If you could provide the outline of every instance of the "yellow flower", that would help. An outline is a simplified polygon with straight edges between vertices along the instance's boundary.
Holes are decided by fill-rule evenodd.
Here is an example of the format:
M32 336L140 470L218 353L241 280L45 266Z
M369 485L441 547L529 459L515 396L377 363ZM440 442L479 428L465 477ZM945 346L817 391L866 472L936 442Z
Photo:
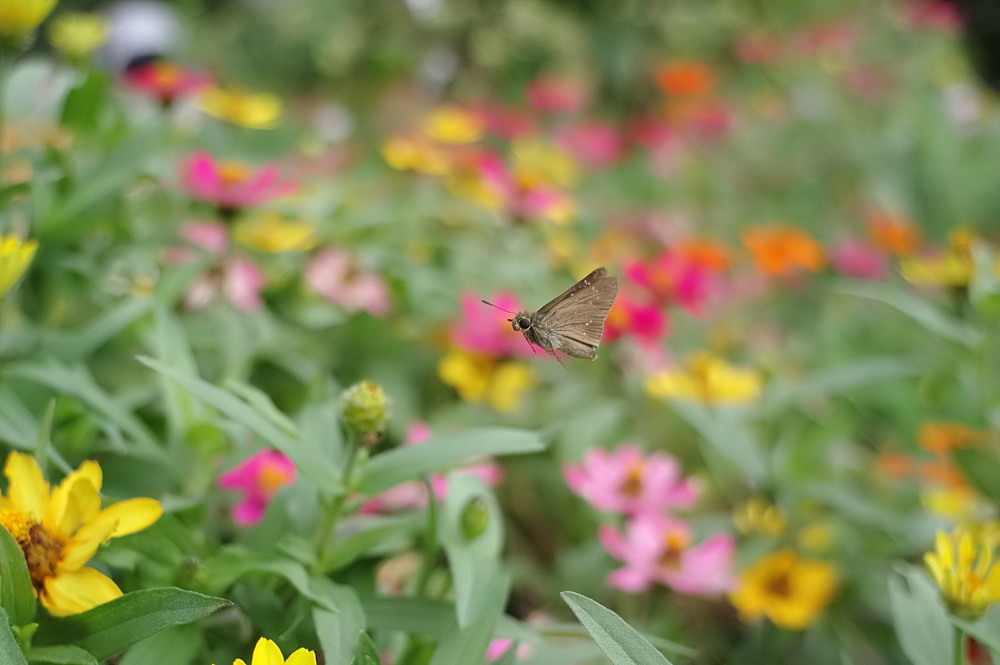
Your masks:
M741 574L738 587L728 596L744 621L753 621L765 616L778 626L794 630L801 630L810 625L832 600L837 584L837 573L833 565L826 562L801 559L792 549L783 549L759 560Z
M20 46L27 38L49 14L56 4L56 0L3 0L0 4L0 43L8 43L15 46Z
M408 136L399 135L390 138L383 146L381 152L388 165L395 170L411 170L421 173L433 175L442 175L449 172L451 166L451 162L446 151L426 139L420 139Z
M92 53L106 41L109 31L108 23L103 17L95 13L76 12L58 15L49 26L48 34L49 40L56 49L73 59L80 59Z
M962 228L951 230L948 250L938 255L924 258L910 258L900 262L900 273L905 280L918 286L967 287L975 276L976 268L971 249L975 238L969 230Z
M462 144L475 142L482 138L485 124L481 116L468 110L453 106L446 106L435 111L425 118L422 124L423 131L434 140L450 144Z
M286 661L283 656L280 649L275 642L262 637L257 641L252 657L251 665L316 665L317 662L315 652L301 648L292 653ZM235 659L232 665L246 665L244 659Z
M770 536L780 535L786 529L786 519L784 513L776 506L758 497L751 499L733 513L733 522L742 534L762 534Z
M0 236L0 297L5 296L22 276L33 258L37 249L37 242L33 240L23 241L12 235Z
M37 463L32 457L15 451L8 455L3 470L8 482L7 496L0 496L0 523L18 542L25 555L35 593L49 613L57 617L82 612L121 596L122 592L112 580L96 570L83 566L92 558L99 546L111 538L136 532L154 523L163 512L160 503L150 498L133 498L101 509L102 471L96 462L86 461L75 471L69 473L57 487L50 490Z
M519 179L539 183L553 183L567 188L572 187L578 182L580 175L579 166L573 158L553 145L536 140L519 139L512 144L513 162L513 169Z
M494 358L458 349L454 349L444 356L438 364L438 374L442 381L451 386L457 391L462 399L473 402L483 402L500 412L510 413L518 410L521 406L525 393L535 386L536 380L532 369L521 362L503 361Z
M212 88L206 92L200 101L201 109L209 115L243 127L254 129L269 129L276 125L282 110L281 100L275 95L267 93L256 93L240 90L229 90L221 88Z
M995 566L993 551L997 540L991 529L957 528L949 534L942 531L937 532L935 551L925 553L925 562L941 590L948 608L955 616L968 621L974 621L981 617L992 604L1000 600L1000 569Z
M707 403L736 402L744 402L752 400L759 396L762 388L762 379L757 371L738 368L728 364L722 359L702 351L694 354L689 358L684 368L679 370L663 370L647 377L644 385L647 394L658 398L692 400Z
M276 212L267 211L259 214L248 220L240 222L234 229L234 239L241 245L264 252L277 253L295 251L307 251L316 245L312 226L306 223L292 220Z

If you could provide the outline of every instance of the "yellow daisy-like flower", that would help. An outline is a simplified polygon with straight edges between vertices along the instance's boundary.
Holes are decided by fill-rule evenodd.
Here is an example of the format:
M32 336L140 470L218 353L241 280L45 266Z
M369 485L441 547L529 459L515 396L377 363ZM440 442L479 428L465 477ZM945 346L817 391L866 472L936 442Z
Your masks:
M122 592L112 580L94 569L85 567L98 548L110 538L134 533L154 523L163 512L160 503L150 498L133 498L101 509L102 472L97 462L87 461L68 475L53 490L44 479L40 467L32 457L15 451L9 454L3 468L9 485L6 496L0 496L0 523L16 540L24 552L35 593L49 613L56 617L82 612L121 596Z
M572 157L551 144L536 140L519 139L512 144L513 162L513 169L518 175L519 179L526 179L536 182L552 183L564 187L570 188L576 185L580 177L580 167Z
M937 532L935 550L925 554L925 562L942 592L946 605L955 616L968 621L974 621L983 616L989 607L1000 599L1000 569L995 564L994 555L995 537L991 537L992 531L984 529L957 528L949 534L942 531Z
M422 126L423 131L434 140L450 144L462 144L471 143L479 140L483 137L485 126L484 120L480 115L459 107L447 106L436 110L424 119Z
M0 43L8 43L19 47L48 15L56 5L56 0L3 0L0 4Z
M495 358L458 349L454 349L442 358L438 365L438 376L447 384L453 387L465 401L482 402L501 412L508 413L516 412L521 407L525 394L537 384L534 372L525 364L513 361L502 361Z
M12 235L0 236L0 297L6 295L26 271L37 250L37 241L32 240L24 241Z
M425 138L417 138L410 136L399 135L390 138L382 147L381 152L388 165L395 170L410 170L431 175L443 175L449 172L452 165L447 152L440 147Z
M753 621L766 617L778 626L794 630L801 630L810 625L832 600L837 584L836 568L828 562L801 559L792 549L783 549L759 560L741 574L738 587L728 597L744 621Z
M312 225L299 221L292 220L277 212L269 211L257 215L236 225L234 235L236 242L244 246L264 252L277 253L296 251L306 251L315 247L316 241Z
M48 30L49 41L59 51L73 59L81 59L97 50L106 40L109 33L109 24L100 14L83 12L60 14L54 18Z
M283 656L280 649L275 642L262 637L257 641L252 657L251 665L316 665L317 661L315 652L301 648L292 653L286 660ZM232 665L246 665L244 659L235 659Z
M666 369L647 377L644 384L647 394L658 398L691 400L707 403L739 403L753 400L760 395L762 388L762 380L758 372L733 366L723 360L707 352L699 352L692 355L682 369L676 370Z
M207 91L200 100L200 107L205 113L233 124L252 129L268 129L274 127L277 123L282 111L281 99L275 95L267 93L257 93L240 90L229 90L216 87Z

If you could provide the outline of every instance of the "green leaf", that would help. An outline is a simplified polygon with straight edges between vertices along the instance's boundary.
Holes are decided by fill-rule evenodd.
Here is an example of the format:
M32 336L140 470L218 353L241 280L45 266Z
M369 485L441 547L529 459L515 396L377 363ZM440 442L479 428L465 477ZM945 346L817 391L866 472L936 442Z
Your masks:
M0 605L14 626L24 626L34 621L37 609L37 602L33 593L30 575L24 553L12 535L4 528L0 527Z
M374 550L380 545L402 538L408 540L411 535L418 530L423 520L419 513L394 516L359 516L342 522L343 529L338 529L335 544L325 555L320 567L326 574L340 569Z
M357 595L351 587L335 584L327 578L323 578L314 585L316 593L325 598L327 605L337 608L333 611L320 607L313 608L313 620L326 661L332 663L348 663L361 647L358 641L365 628L365 614Z
M83 361L122 331L150 312L155 303L151 298L144 298L125 301L109 309L95 321L79 331L67 333L53 329L48 331L42 341L40 351L57 357L65 363L73 363Z
M357 650L354 656L353 665L379 665L381 661L376 647L370 636L366 632L362 632L358 640Z
M451 473L447 476L448 490L439 521L439 539L447 554L455 592L455 606L458 625L463 628L470 622L491 578L493 572L500 567L500 553L503 542L502 513L493 494L478 477L470 474ZM471 540L463 533L462 514L469 501L483 500L490 517L483 532Z
M577 593L566 591L560 594L602 651L614 665L669 665L669 661L648 641L640 633L630 626L618 615L592 599Z
M9 619L7 614L1 606L0 608L0 663L7 665L27 665L27 661L24 656L10 626Z
M181 663L193 663L198 662L196 658L203 647L203 641L201 637L201 628L194 623L170 628L147 638L131 647L123 656L117 665L177 665Z
M422 444L397 448L371 458L364 467L357 490L366 495L373 495L413 478L439 471L459 464L475 456L492 455L528 454L544 450L546 446L537 433L519 429L496 427L484 427L437 435Z
M710 409L696 403L677 401L670 401L671 408L704 438L706 442L723 458L739 470L751 485L760 484L766 473L764 462L765 457L760 444L747 427L745 423L740 421L737 411L725 408Z
M952 450L951 455L964 474L983 496L992 497L1000 497L1000 469L996 463L996 455L980 449L971 448Z
M30 650L28 654L28 660L31 665L39 664L52 665L98 665L98 660L94 655L87 651L78 647L69 645L61 646L37 647Z
M843 294L875 300L893 307L913 320L927 330L945 339L970 348L978 346L981 335L976 329L951 316L924 299L889 286L870 282L844 282L836 290Z
M110 78L106 73L92 69L81 83L70 90L64 101L62 112L62 124L73 130L82 131L93 131L98 128L100 119L108 97L110 82Z
M787 407L788 403L798 403L821 396L842 394L860 387L895 378L921 375L924 369L918 359L906 357L888 356L866 358L815 372L796 382L777 381L768 390L765 396L766 407L769 412L775 412Z
M40 646L71 643L90 652L100 660L110 658L142 640L168 628L197 621L232 603L227 600L177 588L157 588L132 592L83 613L49 620L36 633L35 642Z
M263 573L276 575L285 579L300 593L322 607L332 610L336 609L327 599L314 592L313 581L301 563L285 558L265 558L234 546L205 561L206 579L211 580L211 588L221 592L226 590L239 578L252 573Z
M395 630L437 638L443 637L455 628L456 622L454 606L446 602L420 598L374 596L361 599L370 630Z
M502 614L507 601L510 582L510 575L494 570L489 578L466 626L452 631L442 639L434 653L429 665L445 665L481 663L498 619Z
M889 597L896 634L907 657L916 665L937 665L950 662L953 649L954 633L937 588L922 570L912 567L900 570L900 574L889 577Z
M0 389L0 439L23 451L31 451L37 443L39 432L39 424L32 412L26 407L14 390L4 384Z

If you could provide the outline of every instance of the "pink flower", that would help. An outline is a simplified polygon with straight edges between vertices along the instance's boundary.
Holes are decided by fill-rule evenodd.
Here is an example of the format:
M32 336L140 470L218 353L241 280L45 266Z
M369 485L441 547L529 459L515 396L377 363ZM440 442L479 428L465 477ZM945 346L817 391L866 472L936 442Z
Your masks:
M681 253L669 250L665 250L649 262L634 261L624 267L625 277L636 286L650 295L654 301L662 305L678 304L694 315L701 315L702 306L709 296L710 286L710 275L707 269L684 257Z
M597 448L588 450L581 465L567 465L564 469L564 476L570 489L598 510L609 512L618 512L632 515L648 512L690 507L699 496L700 490L694 482L681 476L680 464L676 459L664 453L654 452L646 456L635 446L625 445L612 452Z
M564 113L576 113L581 111L587 106L589 99L589 93L586 86L582 82L567 78L541 77L533 80L528 86L526 93L529 104L537 110Z
M846 276L878 281L885 281L889 271L889 263L887 255L864 241L854 240L841 241L832 251L831 256L833 266L836 271Z
M636 516L627 522L624 534L606 524L599 532L600 540L610 555L626 564L608 576L610 586L632 593L644 591L652 584L660 583L684 594L713 594L726 592L734 586L735 579L731 570L734 539L728 534L715 534L698 544L692 544L692 534L689 526L677 518L659 514L650 513Z
M305 278L307 284L316 292L329 300L350 310L359 310L366 311L375 316L381 316L387 313L390 308L388 288L384 280L377 273L365 270L345 250L331 248L323 251L314 256L306 269Z
M555 143L581 162L594 167L608 166L622 160L624 149L621 135L617 128L610 123L602 120L592 120L561 126L555 133Z
M257 311L264 305L260 293L266 285L262 270L248 258L228 253L228 228L223 224L211 222L188 223L182 230L183 237L191 244L216 257L215 264L204 274L191 283L184 297L184 304L193 309L203 308L223 296L238 309L249 312ZM194 248L172 248L167 255L167 262L177 264L192 263L200 256Z
M494 662L498 660L507 653L514 641L509 638L494 638L490 642L485 653L485 660L489 663ZM531 645L526 643L520 643L516 650L516 660L524 660L529 658L533 652Z
M177 98L192 95L212 84L212 79L207 74L162 60L155 61L128 68L124 75L124 81L130 86L150 95L160 101L163 106L170 106Z
M222 474L217 483L220 488L242 492L245 496L233 509L232 515L235 523L246 526L260 523L268 504L280 487L294 483L296 476L296 468L290 459L280 452L272 450L263 450L253 455L238 466Z
M490 152L481 156L478 161L478 168L480 177L498 199L501 207L516 219L542 219L559 223L563 223L569 220L574 210L574 203L569 194L551 183L526 177L520 177L511 171L500 157Z
M199 151L184 161L179 167L184 188L194 198L210 202L227 209L238 209L254 206L294 192L297 188L293 183L279 182L277 170L272 166L267 166L254 170L242 162L230 162L217 161L206 152Z
M958 5L941 0L909 0L900 7L904 21L909 27L933 29L949 33L954 32L962 26L962 16Z
M521 334L514 331L507 319L523 309L516 296L506 291L496 293L486 299L496 307L483 303L478 295L469 291L461 293L460 300L462 312L459 321L450 331L452 342L457 346L465 350L493 357L532 356L532 350Z
M659 305L641 303L628 293L621 293L609 313L605 323L604 342L608 343L624 336L633 338L641 344L651 345L657 343L667 330L668 326L668 318Z

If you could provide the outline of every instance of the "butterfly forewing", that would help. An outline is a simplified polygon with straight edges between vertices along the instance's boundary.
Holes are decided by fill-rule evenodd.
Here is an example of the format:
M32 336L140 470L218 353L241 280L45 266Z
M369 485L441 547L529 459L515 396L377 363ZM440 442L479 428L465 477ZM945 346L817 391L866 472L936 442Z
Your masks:
M614 302L617 292L617 278L607 275L605 268L598 268L541 308L531 316L533 329L528 339L534 343L532 337L540 341L538 345L547 350L557 349L575 357L593 359L603 334L604 321Z

